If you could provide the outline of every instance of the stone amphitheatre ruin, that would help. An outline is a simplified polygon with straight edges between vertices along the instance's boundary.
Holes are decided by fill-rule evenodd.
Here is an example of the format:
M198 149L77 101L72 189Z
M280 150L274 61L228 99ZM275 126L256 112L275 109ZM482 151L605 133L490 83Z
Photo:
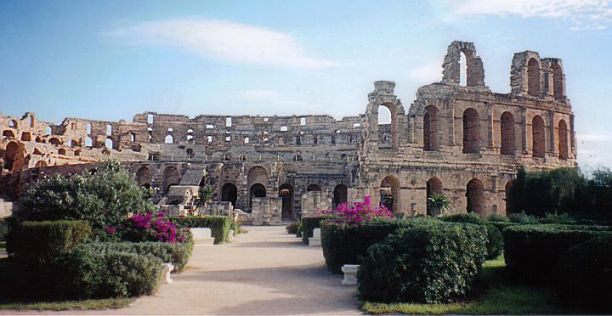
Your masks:
M534 170L576 166L576 145L574 137L574 116L565 93L565 82L561 60L556 58L541 58L537 52L527 51L514 54L510 74L511 93L494 93L485 84L483 63L472 42L452 42L443 63L443 80L419 88L415 99L407 111L394 93L395 82L378 80L369 94L365 113L336 120L329 115L245 116L201 115L194 117L147 112L135 115L132 122L113 122L67 118L59 125L38 121L33 113L27 113L22 117L0 116L3 137L0 141L1 185L0 211L10 215L12 203L29 184L46 175L75 173L94 169L100 162L110 158L119 160L130 169L139 185L153 189L154 200L162 208L179 214L195 210L199 186L208 186L214 190L213 198L198 213L238 215L241 221L253 224L279 224L282 219L296 218L344 202L357 201L367 194L377 203L383 200L394 212L411 215L428 213L427 197L433 193L444 193L452 202L451 212L473 212L483 215L506 213L506 193L519 166ZM383 107L390 111L391 123L379 125L379 111ZM464 54L467 78L462 78L460 58Z

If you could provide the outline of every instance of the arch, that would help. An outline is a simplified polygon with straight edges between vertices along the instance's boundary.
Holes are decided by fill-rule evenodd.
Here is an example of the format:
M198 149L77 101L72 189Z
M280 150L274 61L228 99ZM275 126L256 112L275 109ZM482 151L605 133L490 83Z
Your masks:
M237 196L237 187L232 183L226 183L222 186L221 191L221 201L227 201L231 202L232 206L235 207L236 206Z
M74 156L80 156L81 151L82 150L78 149L74 151Z
M540 64L535 58L531 58L528 62L527 70L528 84L528 95L535 96L539 96L540 92Z
M552 68L553 78L553 94L556 99L563 99L564 95L564 88L563 86L564 82L563 77L563 73L561 67L558 62L554 62L551 67Z
M112 132L113 128L111 124L107 124L106 127L106 134L107 136L111 136L112 134Z
M49 126L48 125L45 129L45 135L52 135L52 128Z
M303 157L301 155L297 154L295 156L294 154L293 160L296 161L303 161Z
M473 108L469 108L464 111L463 118L463 153L480 153L480 144L479 121L479 115L477 111Z
M131 143L136 142L136 134L134 132L130 132L129 135L129 139Z
M113 148L113 140L111 138L107 138L105 141L105 146L108 150L112 150Z
M29 132L22 132L21 137L21 141L32 141L32 134Z
M515 155L515 129L514 131L515 125L514 116L509 112L504 112L501 116L500 125L501 123L501 148L500 150L502 155Z
M12 139L15 138L15 133L11 130L4 130L2 134L3 137L8 139Z
M18 127L18 121L16 120L9 120L8 125L9 128L12 128L17 129Z
M61 147L58 151L58 154L61 155L66 155L67 151L66 153L66 149L62 148Z
M53 138L50 138L48 142L53 145L57 146L61 145L62 142L57 138L55 137L51 137Z
M532 125L532 156L541 158L545 157L545 127L543 119L539 115L533 116Z
M9 142L5 148L4 157L4 167L10 171L16 171L21 170L24 161L23 152L22 150L16 142L12 141L13 142Z
M464 51L462 50L458 53L460 53L459 64L459 85L463 86L467 86L468 78L468 68L469 66L467 61L467 57Z
M162 177L162 189L164 194L167 194L170 186L175 185L180 183L180 176L178 171L175 167L171 166L169 166L164 169Z
M306 189L307 192L314 191L322 191L321 186L317 184L309 184Z
M387 176L381 181L380 188L380 204L388 208L391 212L395 213L400 211L400 184L398 179L393 176Z
M348 192L347 191L347 187L343 184L339 184L335 186L333 193L333 205L334 207L347 202L347 196Z
M397 126L398 123L396 118L397 114L397 109L395 105L387 103L379 104L377 111L378 121L379 137L381 137L381 126L389 125L390 139L388 137L384 144L390 144L393 148L397 148L398 141ZM385 109L382 110L383 115L381 115L381 107Z
M425 114L423 118L423 150L428 151L435 151L439 150L438 141L438 109L434 106L430 105L425 108Z
M441 215L439 214L434 214L434 209L430 206L430 202L429 198L433 196L435 194L442 194L443 192L443 187L442 183L438 178L434 177L432 177L426 182L426 186L427 210L427 215L433 216L437 215Z
M558 130L559 152L559 158L563 160L567 160L568 158L568 130L567 125L564 120L560 120L558 124Z
M466 188L466 192L467 204L466 209L468 213L473 212L483 216L485 211L485 206L484 185L479 179L475 178L468 182Z
M36 168L47 167L48 165L45 161L41 160L37 161L39 162L36 162L35 166Z
M190 159L194 158L195 155L193 149L191 148L187 148L186 151L187 158Z
M151 170L147 167L146 166L142 166L137 170L136 175L136 181L140 187L150 188L152 180L152 174Z
M41 137L39 136L37 136L35 140L35 142L40 143L44 142L43 141Z
M166 135L164 141L164 143L169 144L174 143L174 139L172 135Z
M87 136L85 140L85 146L87 147L91 147L89 148L93 147L93 141L91 137L89 136Z
M293 187L289 184L285 183L279 187L279 191L278 195L281 199L282 203L282 218L292 218L293 216L294 195L294 191Z
M259 166L255 166L251 168L250 168L248 172L247 179L248 184L250 189L253 184L258 183L264 184L265 187L268 183L268 175L267 170L263 167Z
M256 183L252 185L251 186L249 192L249 207L252 208L252 199L255 197L266 197L266 189L264 185L260 183Z
M86 134L89 135L91 134L91 125L92 127L91 123L87 123L85 126L86 130Z

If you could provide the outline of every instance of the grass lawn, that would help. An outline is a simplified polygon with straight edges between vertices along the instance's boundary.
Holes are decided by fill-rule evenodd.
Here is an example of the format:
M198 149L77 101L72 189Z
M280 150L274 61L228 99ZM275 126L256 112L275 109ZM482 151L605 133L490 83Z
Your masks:
M495 260L487 261L483 266L482 287L477 299L459 303L441 304L383 303L363 302L362 311L373 314L395 314L399 313L412 314L538 314L584 314L584 312L568 309L562 306L560 301L556 295L554 289L532 287L513 283L505 277L504 272L505 263L502 255Z

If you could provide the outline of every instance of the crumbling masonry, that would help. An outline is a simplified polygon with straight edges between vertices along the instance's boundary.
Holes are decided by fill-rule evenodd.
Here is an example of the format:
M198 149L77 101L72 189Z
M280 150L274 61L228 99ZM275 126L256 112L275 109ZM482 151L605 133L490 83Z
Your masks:
M0 146L3 199L14 200L27 185L44 175L72 173L92 169L101 161L111 158L118 159L131 169L139 185L152 189L160 206L174 212L197 212L238 215L242 221L257 224L279 224L282 218L294 218L342 203L358 200L368 193L376 203L384 203L397 213L412 215L428 213L427 197L435 193L443 193L451 199L453 212L473 212L483 215L506 213L506 193L519 166L534 170L576 166L576 145L574 137L574 116L565 93L565 80L560 59L539 57L537 52L527 51L514 54L510 73L511 94L493 93L485 84L483 63L471 42L452 42L444 59L442 81L418 88L416 98L407 112L394 92L395 82L376 80L364 114L336 120L328 115L260 116L235 116L201 115L194 118L148 112L136 115L132 122L109 122L68 118L58 125L38 121L33 113L27 113L22 117L0 116L0 125L3 131ZM212 201L198 207L198 189L207 185L214 190ZM391 113L391 123L379 124L379 111L382 107ZM466 67L465 80L460 69ZM459 62L463 53L465 66ZM11 208L1 203L5 212Z

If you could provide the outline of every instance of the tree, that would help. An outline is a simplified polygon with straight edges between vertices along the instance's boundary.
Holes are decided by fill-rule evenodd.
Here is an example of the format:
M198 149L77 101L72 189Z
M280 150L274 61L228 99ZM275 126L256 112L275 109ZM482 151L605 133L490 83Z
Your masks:
M435 193L428 197L428 208L431 212L431 214L429 215L436 216L440 215L443 213L451 207L451 203L447 196L443 194L439 193Z
M119 226L130 214L141 213L154 210L154 205L148 201L146 193L133 179L130 173L116 161L107 161L100 166L94 174L87 174L67 176L55 176L43 179L22 194L19 200L19 211L15 215L21 220L87 220L95 231L99 232L109 226Z

